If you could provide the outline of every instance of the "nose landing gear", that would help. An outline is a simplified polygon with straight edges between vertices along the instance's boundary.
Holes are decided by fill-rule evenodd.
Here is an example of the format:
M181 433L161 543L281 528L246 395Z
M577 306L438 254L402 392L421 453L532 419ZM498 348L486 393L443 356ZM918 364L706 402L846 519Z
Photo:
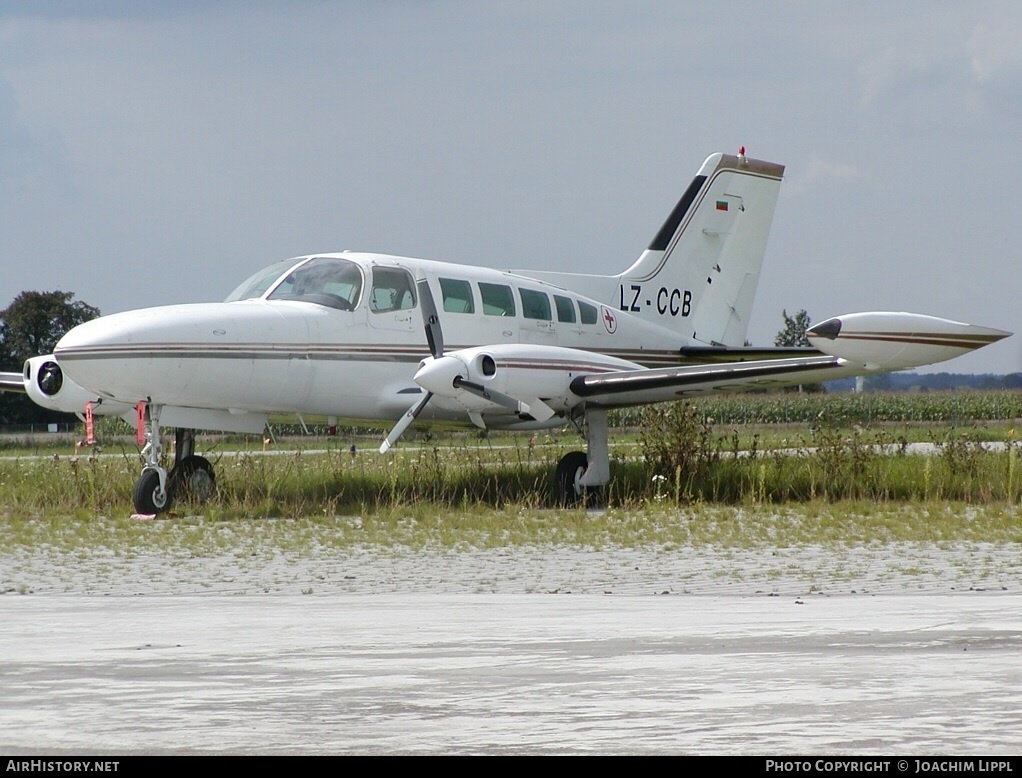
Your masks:
M145 465L132 490L132 501L137 514L154 515L167 511L175 500L187 499L200 503L207 501L215 494L216 488L213 466L207 459L194 453L194 430L179 428L175 430L174 464L169 473L160 463L162 453L159 426L160 405L146 404L144 427L145 445L142 450Z

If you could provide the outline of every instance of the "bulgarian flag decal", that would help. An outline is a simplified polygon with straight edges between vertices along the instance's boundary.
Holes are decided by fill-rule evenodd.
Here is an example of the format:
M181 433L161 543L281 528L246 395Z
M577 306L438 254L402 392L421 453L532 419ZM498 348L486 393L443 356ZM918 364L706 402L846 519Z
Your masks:
M716 211L728 211L728 202L724 200L716 200Z

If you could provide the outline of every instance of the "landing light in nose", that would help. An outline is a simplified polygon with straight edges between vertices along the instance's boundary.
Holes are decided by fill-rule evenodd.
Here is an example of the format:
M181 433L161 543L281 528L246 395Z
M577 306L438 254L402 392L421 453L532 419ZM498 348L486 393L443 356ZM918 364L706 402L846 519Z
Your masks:
M40 368L37 377L37 385L44 395L51 397L57 394L60 390L63 384L63 373L60 367L53 361L46 361Z

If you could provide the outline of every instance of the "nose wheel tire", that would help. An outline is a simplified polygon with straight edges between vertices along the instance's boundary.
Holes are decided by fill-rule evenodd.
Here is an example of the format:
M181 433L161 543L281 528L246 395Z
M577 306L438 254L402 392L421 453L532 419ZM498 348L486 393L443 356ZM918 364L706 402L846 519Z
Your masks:
M133 488L132 495L133 504L137 513L147 515L153 515L161 513L168 508L170 502L169 487L161 491L159 473L156 469L148 468L142 471Z

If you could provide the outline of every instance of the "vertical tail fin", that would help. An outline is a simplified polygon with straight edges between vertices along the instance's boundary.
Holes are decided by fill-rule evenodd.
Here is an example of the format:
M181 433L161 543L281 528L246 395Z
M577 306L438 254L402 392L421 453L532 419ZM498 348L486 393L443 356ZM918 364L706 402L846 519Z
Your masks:
M682 331L691 342L710 345L743 346L784 169L784 165L719 153L709 156L659 232L633 265L617 277L620 297L616 304L630 313Z

